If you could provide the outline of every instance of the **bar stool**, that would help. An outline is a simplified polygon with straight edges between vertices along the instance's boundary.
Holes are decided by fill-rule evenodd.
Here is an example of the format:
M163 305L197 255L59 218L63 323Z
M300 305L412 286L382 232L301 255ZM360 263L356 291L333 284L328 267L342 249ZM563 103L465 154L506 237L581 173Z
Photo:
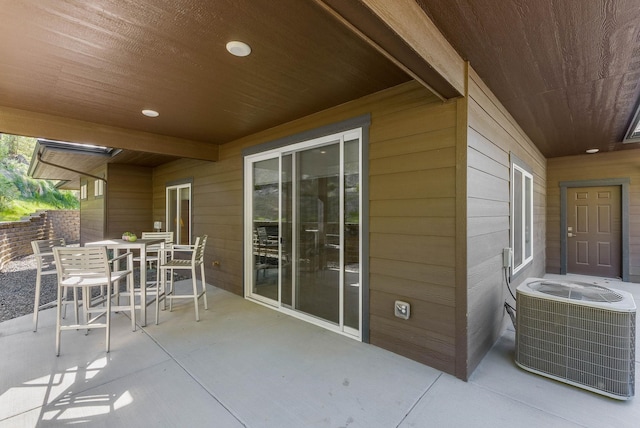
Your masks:
M56 238L52 239L31 241L31 244L37 265L36 272L36 278L33 321L33 331L37 332L38 319L39 311L45 309L56 306L56 300L40 305L42 276L57 274L57 272L54 261L53 250L54 247L65 247L65 240L62 238ZM66 292L63 298L67 298Z
M201 237L197 237L194 245L175 245L162 253L171 253L171 257L169 260L164 256L160 257L159 265L161 288L164 292L164 298L169 301L169 309L171 312L174 299L190 299L194 300L196 321L199 321L199 308L198 300L202 297L204 301L204 309L208 309L206 294L206 289L204 265L204 252L207 239L207 234ZM190 270L192 277L192 284L193 288L191 294L176 294L174 287L174 272L177 270ZM180 259L174 257L176 252L191 252L191 259ZM197 267L200 267L201 277L202 291L198 291L196 275ZM166 291L166 283L167 273L170 277L169 289ZM158 314L159 304L159 298L156 301L156 314Z
M58 291L56 321L56 356L60 355L60 348L61 330L77 330L83 328L91 329L96 328L106 328L106 352L110 352L110 327L112 287L117 285L120 280L125 279L133 285L133 256L131 252L125 253L109 261L106 247L98 246L76 248L64 247L54 247L53 251L58 277ZM78 307L77 289L82 290L82 301L84 316L84 323L80 324L76 318L76 324L62 326L62 304L73 304L77 315ZM93 287L106 287L106 295L103 299L107 306L97 306L97 302L91 300ZM127 259L127 269L119 271L111 271L110 263L125 258ZM73 291L73 298L72 302L62 301L62 296L70 287ZM104 322L98 322L102 316L106 317ZM131 307L133 307L133 292L131 298ZM92 319L91 314L96 314ZM117 266L117 262L112 265Z

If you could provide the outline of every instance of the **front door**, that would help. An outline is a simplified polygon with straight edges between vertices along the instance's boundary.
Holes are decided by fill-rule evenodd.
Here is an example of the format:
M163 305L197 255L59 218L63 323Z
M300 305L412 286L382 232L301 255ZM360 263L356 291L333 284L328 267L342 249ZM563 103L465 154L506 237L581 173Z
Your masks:
M621 276L621 186L616 186L567 188L567 235L568 273L590 275L615 278Z

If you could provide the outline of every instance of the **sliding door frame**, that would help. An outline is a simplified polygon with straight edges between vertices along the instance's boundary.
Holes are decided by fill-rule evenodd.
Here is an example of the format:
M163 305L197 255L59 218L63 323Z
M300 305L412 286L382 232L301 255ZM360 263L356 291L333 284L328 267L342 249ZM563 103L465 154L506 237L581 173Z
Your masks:
M368 342L369 319L368 254L368 220L369 216L368 197L368 130L370 123L370 115L360 117L253 147L243 151L244 163L244 253L244 292L246 298L301 319L355 339ZM339 298L340 314L338 325L305 313L295 309L295 296L292 296L292 309L283 305L282 286L282 270L278 268L278 298L277 302L270 299L257 297L253 291L253 212L252 208L253 180L253 162L277 157L280 166L279 191L279 209L281 213L283 209L282 171L283 167L282 157L333 142L340 142L340 234L341 238L340 259L340 294ZM344 287L346 239L345 235L344 196L344 143L347 137L357 136L359 143L359 214L359 297L358 302L359 330L346 326L344 320ZM279 219L278 240L280 244L278 250L279 260L282 260L282 219ZM294 226L294 240L296 234Z

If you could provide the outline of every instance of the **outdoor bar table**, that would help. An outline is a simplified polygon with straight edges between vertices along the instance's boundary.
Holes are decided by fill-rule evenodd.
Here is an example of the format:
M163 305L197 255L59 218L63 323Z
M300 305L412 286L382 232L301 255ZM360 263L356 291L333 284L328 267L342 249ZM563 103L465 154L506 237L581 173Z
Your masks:
M114 250L116 257L122 251L138 250L140 253L140 306L135 306L134 310L139 307L140 311L140 326L146 326L146 309L147 305L146 296L146 261L146 250L149 245L159 245L164 249L165 239L138 239L135 241L126 241L122 239L110 239L85 243L85 246L104 246L108 249ZM159 298L158 293L155 298Z

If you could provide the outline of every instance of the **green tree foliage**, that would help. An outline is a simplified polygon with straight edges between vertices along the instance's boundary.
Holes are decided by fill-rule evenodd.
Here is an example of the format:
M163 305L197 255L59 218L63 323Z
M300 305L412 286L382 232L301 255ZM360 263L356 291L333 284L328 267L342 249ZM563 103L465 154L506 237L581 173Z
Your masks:
M12 182L7 179L4 175L0 174L0 211L4 211L10 208L12 201L18 197L18 193L15 187Z
M0 160L12 156L21 155L28 159L30 158L36 143L36 139L32 138L7 134L0 134Z
M80 206L75 192L60 190L55 187L55 183L51 181L34 179L28 176L29 163L37 140L33 138L4 134L0 134L0 221L13 220L16 215L12 215L13 211L21 212L20 205L28 207L38 207L38 209L76 209Z

